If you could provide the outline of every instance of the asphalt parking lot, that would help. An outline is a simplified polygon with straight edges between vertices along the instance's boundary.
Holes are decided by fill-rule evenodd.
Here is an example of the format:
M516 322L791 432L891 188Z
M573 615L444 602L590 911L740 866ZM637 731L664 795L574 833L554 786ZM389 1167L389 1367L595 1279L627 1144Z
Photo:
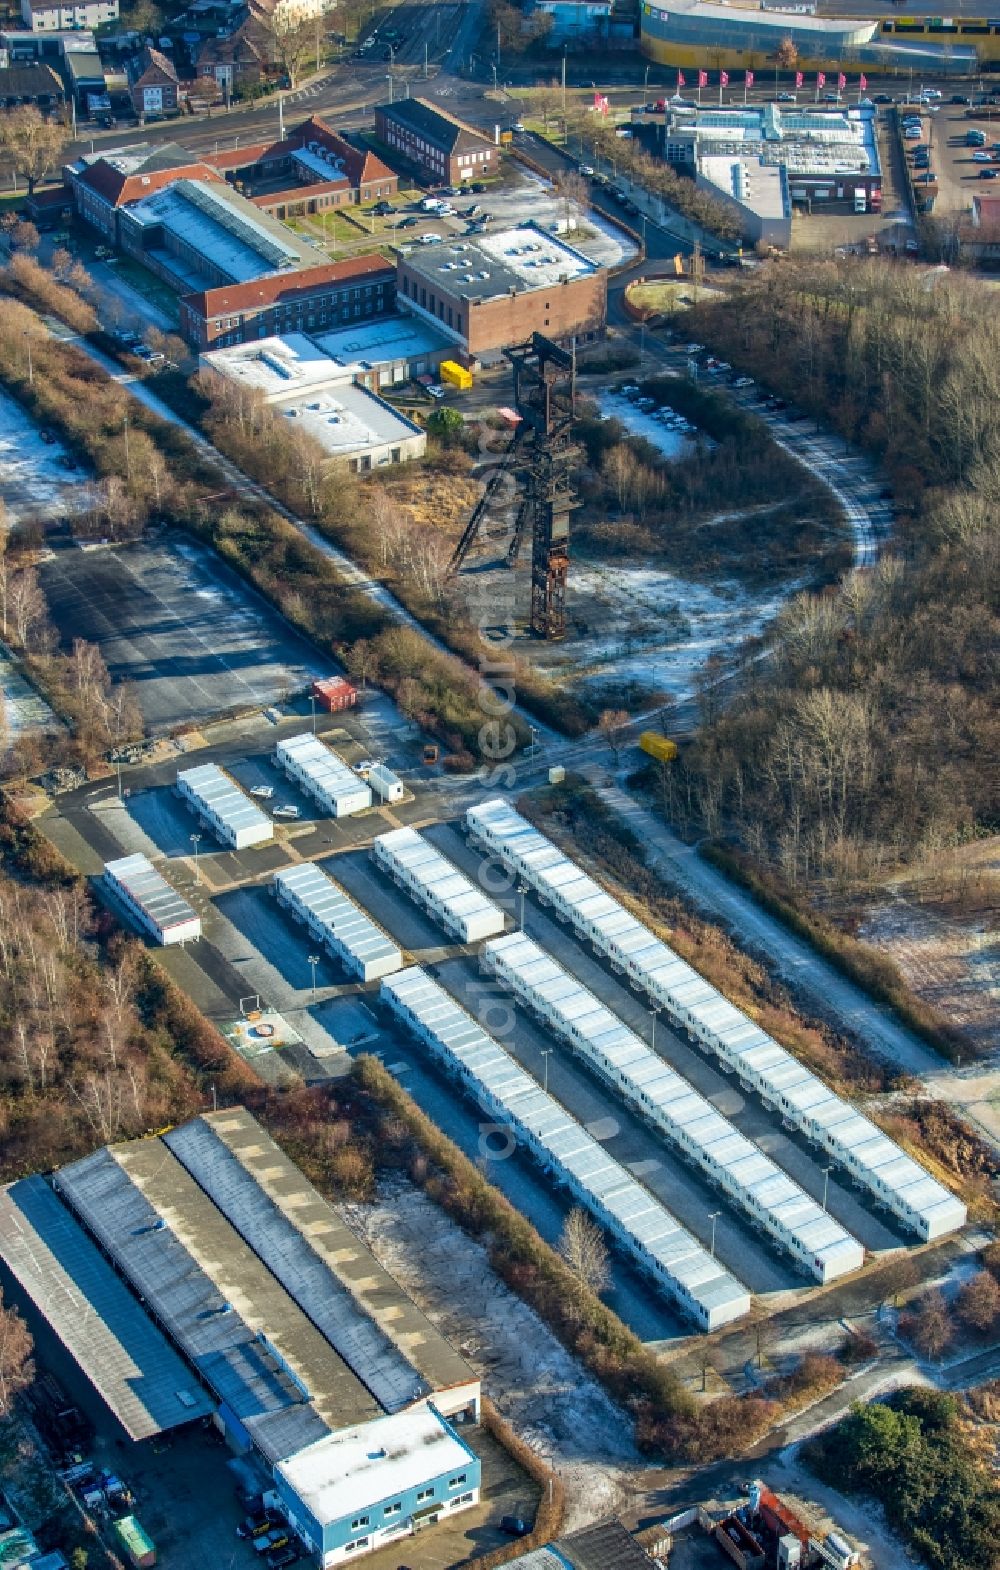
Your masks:
M166 543L150 541L119 548L83 551L70 545L43 561L39 574L62 646L68 650L77 636L99 646L113 680L132 682L149 731L162 734L183 723L196 725L225 712L271 704L329 671L329 663L215 557L210 558L190 541Z
M1000 163L987 164L973 157L973 153L983 150L965 146L965 135L970 128L983 131L987 139L987 151L995 143L1000 143L1000 119L968 118L965 107L943 104L938 112L924 120L925 138L931 148L931 163L938 176L938 193L933 214L937 217L968 211L975 195L1000 196L1000 177L991 181L980 178L981 170L989 168L1000 170Z

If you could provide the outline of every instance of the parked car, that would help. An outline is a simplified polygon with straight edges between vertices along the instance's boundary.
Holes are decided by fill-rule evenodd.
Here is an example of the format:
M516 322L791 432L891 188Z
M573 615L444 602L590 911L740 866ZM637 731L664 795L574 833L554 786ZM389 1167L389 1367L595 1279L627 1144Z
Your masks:
M886 93L874 94L874 103L882 105L890 105L894 103L894 96Z
M979 170L979 179L994 180L1000 176L1000 171L996 168L990 168Z
M397 227L402 229L415 227L417 223L417 219L412 216L402 218L398 223Z
M965 95L960 94L953 94L950 99L950 103L956 105L961 105L966 106L971 105L971 98Z
M989 152L981 150L977 150L972 153L972 160L981 163L988 163L992 161L992 156Z
M438 402L445 397L446 392L446 388L440 384L433 384L426 388L428 395Z
M785 91L777 93L777 102L784 103L797 103L797 95L793 92Z
M487 185L482 182L473 182L469 188L472 193L479 194L485 193L487 189Z
M590 178L594 176L595 172L594 168L588 164L581 163L579 166L579 172L582 176Z
M302 1553L297 1543L290 1541L285 1544L272 1550L267 1556L267 1561L268 1570L280 1570L298 1561Z
M253 1546L256 1552L261 1555L268 1554L272 1551L283 1547L291 1541L287 1528L281 1527L272 1527L271 1530L253 1540Z
M742 376L735 379L733 384L735 388L744 389L755 386L752 378L746 376Z
M522 1537L528 1535L530 1528L529 1524L522 1518L514 1515L503 1515L499 1521L500 1530L513 1537Z

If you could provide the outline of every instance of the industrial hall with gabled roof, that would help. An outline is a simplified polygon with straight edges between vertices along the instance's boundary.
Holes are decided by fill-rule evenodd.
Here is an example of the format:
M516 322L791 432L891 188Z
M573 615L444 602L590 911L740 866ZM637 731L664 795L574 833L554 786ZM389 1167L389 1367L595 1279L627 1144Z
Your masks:
M130 1438L138 1441L208 1415L235 1452L250 1459L264 1487L276 1490L289 1521L324 1567L379 1545L383 1510L393 1534L479 1501L480 1462L454 1427L479 1420L479 1378L250 1114L240 1107L209 1113L159 1135L105 1147L46 1178L33 1177L0 1189L0 1271L28 1312L52 1329ZM398 1467L364 1470L345 1516L341 1462L367 1446L404 1458ZM360 1505L370 1506L371 1527L354 1531Z

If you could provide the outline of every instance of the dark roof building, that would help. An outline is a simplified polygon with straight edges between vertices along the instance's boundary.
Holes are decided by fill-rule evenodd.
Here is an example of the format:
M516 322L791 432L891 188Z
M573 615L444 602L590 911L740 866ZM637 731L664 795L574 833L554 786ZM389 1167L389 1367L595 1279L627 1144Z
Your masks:
M496 173L499 165L499 148L483 134L429 102L418 98L410 98L376 108L375 133L390 151L440 184L458 184Z
M139 55L129 61L126 68L132 105L137 115L152 116L175 112L178 106L178 76L173 63L160 51L146 44Z
M40 1314L83 1370L103 1400L132 1439L141 1440L212 1413L212 1402L201 1385L45 1180L38 1176L18 1181L0 1191L0 1260L33 1312Z
M43 111L62 105L65 99L63 83L51 66L41 63L22 63L0 68L0 107L8 109L23 105L32 105Z
M115 148L105 153L85 155L63 169L64 184L69 185L78 214L109 238L118 239L117 211L182 178L204 181L219 180L215 170L199 162L192 162L191 154L176 143Z
M259 82L268 65L268 42L259 21L248 16L238 27L226 35L206 38L198 50L195 61L197 75L212 77L222 90L232 92L238 85L251 85Z

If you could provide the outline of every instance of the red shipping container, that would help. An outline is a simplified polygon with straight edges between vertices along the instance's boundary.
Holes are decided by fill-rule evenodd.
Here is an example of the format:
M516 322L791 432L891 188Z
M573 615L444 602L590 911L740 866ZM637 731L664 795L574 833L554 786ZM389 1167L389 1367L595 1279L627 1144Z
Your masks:
M330 712L336 712L356 705L358 697L357 688L343 676L314 680L312 687L312 694L323 708Z

